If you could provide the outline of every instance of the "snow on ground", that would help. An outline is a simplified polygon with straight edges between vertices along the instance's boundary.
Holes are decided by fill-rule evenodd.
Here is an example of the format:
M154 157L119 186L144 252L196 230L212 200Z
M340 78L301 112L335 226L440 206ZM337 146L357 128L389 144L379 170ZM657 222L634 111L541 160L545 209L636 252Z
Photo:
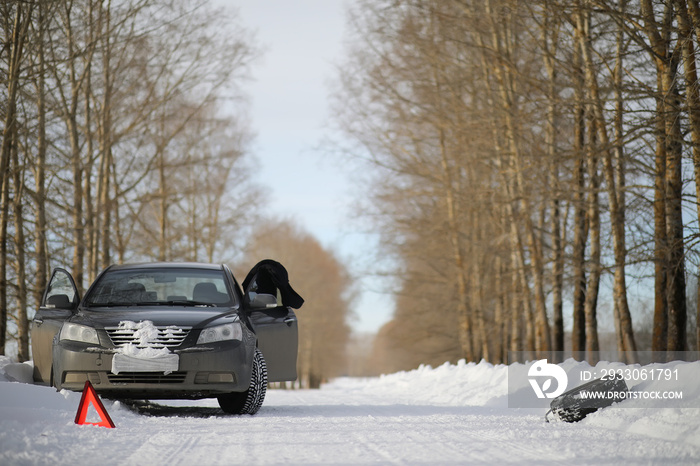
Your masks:
M73 424L81 394L31 385L32 365L11 363L8 357L0 356L0 465L67 464L137 465L296 464L700 464L700 410L697 402L700 397L700 363L669 363L658 367L680 369L684 401L672 408L646 400L627 400L624 407L614 405L591 415L579 423L544 423L544 410L508 408L508 367L489 363L446 365L364 379L341 378L317 390L269 390L265 404L256 416L232 416L221 413L215 400L146 402L136 405L102 399L117 428ZM568 371L574 366L587 365L570 360L560 365ZM654 388L654 382L645 382L645 388Z

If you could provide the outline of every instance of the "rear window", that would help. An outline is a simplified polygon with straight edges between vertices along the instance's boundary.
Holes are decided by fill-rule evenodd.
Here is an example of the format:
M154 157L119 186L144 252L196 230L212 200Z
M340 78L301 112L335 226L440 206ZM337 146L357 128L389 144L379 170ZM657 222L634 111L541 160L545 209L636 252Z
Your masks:
M91 289L85 300L85 306L100 307L143 305L188 305L229 306L236 304L226 285L225 276L223 270L207 270L188 268L180 269L148 269L114 270L105 272Z

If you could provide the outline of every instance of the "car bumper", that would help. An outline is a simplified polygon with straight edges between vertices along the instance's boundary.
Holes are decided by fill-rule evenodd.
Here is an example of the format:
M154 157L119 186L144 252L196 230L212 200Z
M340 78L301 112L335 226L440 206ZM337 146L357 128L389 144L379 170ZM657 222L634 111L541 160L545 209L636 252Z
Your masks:
M177 370L168 373L136 371L113 373L112 368L113 351L71 341L62 341L54 346L54 382L57 388L82 392L86 381L90 381L99 394L117 398L148 398L152 399L205 398L227 393L245 391L249 385L254 347L250 347L239 341L231 342L223 342L173 352L179 356Z

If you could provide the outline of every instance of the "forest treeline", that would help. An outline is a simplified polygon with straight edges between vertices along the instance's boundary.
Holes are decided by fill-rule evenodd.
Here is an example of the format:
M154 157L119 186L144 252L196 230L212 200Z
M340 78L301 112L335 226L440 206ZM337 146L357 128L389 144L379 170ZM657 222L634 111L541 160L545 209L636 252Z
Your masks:
M246 95L242 86L250 78L252 62L260 55L252 35L240 22L235 12L216 9L206 0L17 0L1 2L0 107L2 145L0 163L0 354L7 352L22 361L29 360L29 328L33 310L39 305L52 267L68 267L82 292L103 268L113 263L160 260L177 261L229 262L242 278L257 261L269 257L288 263L292 282L308 301L299 314L301 341L299 366L302 386L315 386L339 370L330 361L343 360L349 310L345 289L350 285L344 267L312 238L291 225L281 224L275 229L257 213L264 204L264 192L255 181L250 146L254 134L248 123ZM272 235L275 243L265 249L264 238ZM327 282L322 291L315 291L321 278ZM274 245L290 247L297 257Z
M29 360L28 310L39 304L52 267L68 266L81 290L108 264L135 260L213 260L242 235L237 234L247 204L256 202L254 185L248 180L246 150L252 134L246 123L239 86L249 72L249 64L257 53L247 32L235 19L212 9L204 2L184 0L46 0L1 2L2 42L0 57L2 140L0 163L1 188L0 237L0 355L7 341L16 342L18 360ZM228 101L226 114L219 108Z
M353 143L344 155L356 155L372 167L363 208L381 234L384 253L397 265L390 272L398 296L394 317L378 334L374 356L381 372L458 360L504 362L510 350L545 356L551 350L571 349L577 358L591 357L599 350L602 333L613 333L616 350L684 351L697 347L697 301L698 225L700 178L700 98L697 76L700 12L698 0L361 0L351 9L348 59L339 67L340 84L334 95L337 126ZM634 308L648 299L653 310L651 346L640 344L634 327L641 312ZM611 328L598 326L600 312L612 313Z

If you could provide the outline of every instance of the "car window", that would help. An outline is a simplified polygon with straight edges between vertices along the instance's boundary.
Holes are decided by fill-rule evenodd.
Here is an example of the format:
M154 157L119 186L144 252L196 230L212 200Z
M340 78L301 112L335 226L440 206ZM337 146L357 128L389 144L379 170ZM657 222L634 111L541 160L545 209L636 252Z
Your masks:
M85 305L90 306L124 306L144 304L163 305L195 305L230 306L236 303L227 287L223 271L184 268L182 269L145 269L111 270L104 273L86 296Z
M63 307L67 307L72 303L77 302L75 292L75 288L69 274L62 270L56 270L49 284L46 294L46 304L55 307L57 303L62 303Z

